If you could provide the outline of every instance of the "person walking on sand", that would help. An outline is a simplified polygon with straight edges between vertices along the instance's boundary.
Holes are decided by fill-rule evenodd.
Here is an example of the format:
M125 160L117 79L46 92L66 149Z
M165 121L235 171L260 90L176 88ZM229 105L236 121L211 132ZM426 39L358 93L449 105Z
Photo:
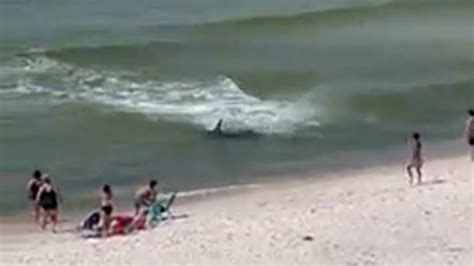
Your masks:
M474 163L474 109L469 109L468 112L469 117L467 118L464 132L464 136L466 139L472 163L473 161Z
M142 207L146 207L147 208L156 200L157 192L157 184L158 184L156 180L151 180L148 186L145 186L137 190L135 197L134 206L135 204L135 215L138 215L140 212Z
M409 178L409 183L412 184L414 183L413 176L413 167L414 169L415 167L418 179L418 184L421 184L422 180L422 169L423 165L422 150L422 146L421 137L419 133L413 133L411 141L412 150L411 154L411 158L407 166L407 171Z
M28 198L30 200L32 209L32 214L35 222L39 222L40 211L40 207L36 203L36 198L40 188L41 187L43 182L42 178L42 174L40 170L35 170L32 175L32 177L28 182L27 186Z
M55 233L56 231L56 226L58 218L58 213L59 201L58 203L59 195L58 190L54 187L52 183L50 178L46 176L43 181L43 183L40 188L37 195L36 199L36 203L40 206L43 211L43 215L41 223L41 228L44 230L50 221L52 225L52 232Z

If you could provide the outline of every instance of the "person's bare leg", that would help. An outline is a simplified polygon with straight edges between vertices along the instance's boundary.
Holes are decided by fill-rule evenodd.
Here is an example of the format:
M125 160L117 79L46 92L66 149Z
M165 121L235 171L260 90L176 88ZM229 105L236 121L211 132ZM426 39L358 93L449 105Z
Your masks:
M421 184L422 180L422 173L421 166L417 166L416 168L418 179L418 184Z
M474 146L470 146L470 152L471 158L471 162L474 162Z
M56 229L58 214L57 210L51 210L50 213L51 220L52 226L52 232L55 233L57 232Z
M412 166L410 165L408 165L406 169L407 169L407 171L409 178L409 184L411 185L413 183L413 179Z
M32 215L33 217L35 222L38 223L40 223L40 210L39 206L35 203L33 201L32 205L33 203L32 210L33 208Z
M44 230L45 230L46 227L48 222L48 215L49 217L48 211L44 210L42 215L41 224L41 229Z

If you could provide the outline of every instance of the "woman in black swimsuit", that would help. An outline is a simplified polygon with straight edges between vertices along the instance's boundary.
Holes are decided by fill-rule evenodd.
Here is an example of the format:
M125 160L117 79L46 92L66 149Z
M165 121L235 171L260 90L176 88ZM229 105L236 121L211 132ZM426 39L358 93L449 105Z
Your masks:
M56 233L56 227L58 215L58 196L59 196L57 191L54 187L49 177L45 177L43 183L38 192L36 199L36 203L40 206L43 211L43 217L41 225L42 229L45 229L50 220L52 224L52 231Z
M40 188L42 185L42 178L41 180L42 175L41 171L37 170L35 170L32 175L32 177L29 181L27 185L28 198L31 202L32 208L32 214L34 218L35 222L39 222L40 209L38 205L37 203L36 205L36 198Z
M107 237L110 226L110 223L112 219L113 205L113 193L111 188L110 185L104 185L102 188L100 196L101 209L100 210L100 227L99 225L103 237Z
M111 209L112 211L113 207L113 203L112 201L113 197L113 193L111 188L110 185L104 185L102 188L101 194L100 195L101 207L106 207Z

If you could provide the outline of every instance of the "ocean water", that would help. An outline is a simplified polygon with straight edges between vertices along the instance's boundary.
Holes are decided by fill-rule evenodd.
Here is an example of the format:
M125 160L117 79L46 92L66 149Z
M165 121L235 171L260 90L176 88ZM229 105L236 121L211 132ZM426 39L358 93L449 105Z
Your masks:
M321 166L338 163L335 154L371 150L383 150L403 142L405 136L416 130L429 140L449 140L460 136L465 109L474 105L474 1L398 0L135 0L88 0L66 1L0 0L0 195L0 214L11 214L26 206L24 187L30 173L37 168L49 173L62 190L68 207L90 207L99 187L106 182L112 184L119 197L129 198L138 184L157 177L165 190L191 190L257 182L256 176L275 176L303 162ZM226 130L254 130L259 137L230 139L209 138L204 132L222 118Z

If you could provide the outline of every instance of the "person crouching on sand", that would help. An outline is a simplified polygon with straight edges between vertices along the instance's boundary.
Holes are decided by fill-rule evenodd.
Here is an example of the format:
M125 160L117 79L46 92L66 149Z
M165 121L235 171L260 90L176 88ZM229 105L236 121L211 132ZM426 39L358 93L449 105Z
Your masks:
M138 189L135 195L135 199L134 203L135 207L135 215L138 215L140 212L142 207L148 208L156 199L157 193L157 181L155 180L151 180L153 181L150 181L149 185Z
M465 127L464 134L465 137L467 142L470 155L472 163L473 161L474 163L474 109L469 109L468 112L469 117L467 118Z
M414 133L412 136L411 143L412 147L411 158L407 166L407 171L409 178L409 183L413 185L413 173L412 169L415 167L418 179L418 184L421 184L422 180L422 169L423 165L422 150L422 146L421 137L419 133Z
M42 174L40 170L35 170L32 175L32 177L28 182L27 187L28 197L31 203L32 210L32 214L35 222L39 222L40 214L40 208L38 204L36 202L37 195L41 186L42 186L43 182L42 178Z
M56 226L58 218L59 196L58 190L54 187L52 183L50 178L46 176L43 181L43 183L39 190L36 198L36 202L41 208L43 212L43 215L41 223L41 228L44 230L49 222L49 220L52 224L52 232L56 232Z

